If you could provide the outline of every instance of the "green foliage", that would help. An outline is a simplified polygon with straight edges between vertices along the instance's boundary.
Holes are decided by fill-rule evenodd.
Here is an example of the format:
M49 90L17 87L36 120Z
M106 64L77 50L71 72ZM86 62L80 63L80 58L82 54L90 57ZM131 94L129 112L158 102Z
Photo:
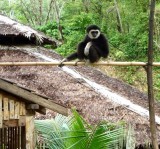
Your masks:
M146 55L148 36L148 1L132 1L132 5L130 5L131 1L117 1L118 8L120 12L121 19L123 28L123 33L119 32L118 27L117 13L115 8L114 1L106 1L104 0L100 1L96 0L90 1L85 1L75 0L77 1L69 0L64 1L62 0L56 1L56 4L59 14L60 15L56 16L56 11L52 12L54 8L50 7L50 1L48 0L41 4L40 2L36 0L33 2L37 6L33 6L30 1L22 0L23 1L18 0L13 2L8 2L7 0L3 0L0 2L1 6L1 10L5 11L8 15L14 12L15 17L16 17L24 22L29 21L33 25L46 22L48 16L55 14L55 17L47 23L36 28L50 36L58 40L61 40L60 33L59 35L58 25L62 25L62 33L64 38L63 44L55 50L65 56L76 50L78 42L82 40L85 33L85 28L90 24L95 24L99 25L104 33L108 36L111 47L115 51L111 51L111 55L114 59L119 60L135 60L137 61L142 60L146 61ZM43 8L41 19L39 19L39 9ZM159 8L159 4L157 4L157 11ZM59 17L59 21L57 21L57 17ZM28 15L33 17L28 18Z
M108 29L109 28L110 29L112 25L112 28L109 32L108 30L109 39L111 46L112 46L122 52L123 52L123 54L121 58L119 59L119 54L116 58L117 53L114 54L116 55L112 55L118 60L126 60L132 61L132 60L136 61L140 61L141 60L145 61L147 57L146 56L147 49L148 35L148 15L147 11L143 12L142 7L137 5L133 6L124 4L120 6L122 22L123 31L122 33L118 31L117 24L115 21L111 21L112 23L107 25L109 25ZM110 15L109 13L108 19L112 19L114 17L116 21L116 16L111 13ZM130 13L132 12L128 9L133 10L133 13ZM134 10L132 9L136 9L136 11Z
M0 13L1 13L8 16L13 19L17 19L22 21L20 22L27 23L27 21L25 17L21 12L22 12L21 9L21 7L19 1L14 2L16 1L1 0L0 3Z
M74 51L76 51L77 45L80 40L82 40L83 34L81 33L78 34L78 32L72 31L70 32L70 36L64 36L65 38L65 44L62 45L56 49L55 50L59 53L64 56L66 56L73 52Z
M41 26L37 26L37 29L43 32L47 35L53 37L58 40L58 29L57 31L58 27L56 22L49 22L45 25Z
M62 23L63 32L64 40L64 44L59 47L56 49L55 50L60 53L60 54L64 56L68 55L72 52L76 50L78 42L82 40L84 38L85 34L85 30L89 23L90 24L95 24L94 19L92 18L96 17L92 14L88 14L83 12L79 14L81 15L74 15L72 18L68 20L64 20ZM38 27L38 29L55 38L58 40L59 39L58 34L59 36L57 29L58 27L56 23L52 22L50 22L43 26Z
M122 125L118 126L114 124L110 124L106 122L100 123L96 126L92 126L85 122L85 120L75 111L73 111L73 115L71 117L67 117L60 115L58 115L55 119L51 120L36 120L35 123L37 131L40 137L41 136L42 136L49 149L67 149L65 148L72 149L96 149L94 148L99 149L103 148L114 149L116 148L119 149L123 148L123 141L125 136L125 132L123 127Z

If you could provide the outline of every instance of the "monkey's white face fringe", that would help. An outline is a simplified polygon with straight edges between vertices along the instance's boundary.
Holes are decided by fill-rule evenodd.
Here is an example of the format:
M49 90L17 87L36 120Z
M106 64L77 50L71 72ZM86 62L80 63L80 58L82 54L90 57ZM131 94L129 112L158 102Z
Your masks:
M92 45L92 42L88 42L84 50L84 55L87 56L89 55L89 50Z
M89 38L93 39L97 39L100 35L100 31L99 30L95 30L94 29L90 30L88 34ZM96 36L94 38L91 32L98 32Z

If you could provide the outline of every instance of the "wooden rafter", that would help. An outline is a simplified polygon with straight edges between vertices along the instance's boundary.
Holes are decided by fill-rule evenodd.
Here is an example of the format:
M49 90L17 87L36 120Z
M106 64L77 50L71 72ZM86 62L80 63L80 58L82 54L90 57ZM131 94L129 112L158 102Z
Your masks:
M16 85L1 79L0 80L0 89L4 90L5 91L13 94L29 101L37 104L41 106L49 109L59 113L67 116L68 114L68 110L67 108L48 99L46 99L27 90Z

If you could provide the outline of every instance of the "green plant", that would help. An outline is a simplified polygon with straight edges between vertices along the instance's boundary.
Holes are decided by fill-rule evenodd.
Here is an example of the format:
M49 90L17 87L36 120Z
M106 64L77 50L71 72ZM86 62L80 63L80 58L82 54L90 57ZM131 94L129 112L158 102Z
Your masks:
M40 136L42 136L46 144L49 149L98 149L105 148L112 149L116 149L114 148L120 149L122 148L124 144L123 143L125 135L125 131L123 125L118 126L114 124L111 124L106 122L102 122L94 126L89 125L76 111L73 111L73 115L69 117L61 116L63 115L58 115L55 119L49 120L36 120L35 122L37 131Z
M56 39L60 38L58 36L58 29L57 31L58 27L56 22L49 22L45 25L39 26L37 26L37 29L43 32L47 35L55 38Z

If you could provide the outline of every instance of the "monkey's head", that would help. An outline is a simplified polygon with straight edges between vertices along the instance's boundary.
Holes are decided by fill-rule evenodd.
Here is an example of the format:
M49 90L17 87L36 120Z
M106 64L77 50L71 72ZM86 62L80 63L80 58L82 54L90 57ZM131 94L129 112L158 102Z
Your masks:
M87 27L86 31L90 39L97 39L100 35L100 28L98 26L94 25L91 25Z

